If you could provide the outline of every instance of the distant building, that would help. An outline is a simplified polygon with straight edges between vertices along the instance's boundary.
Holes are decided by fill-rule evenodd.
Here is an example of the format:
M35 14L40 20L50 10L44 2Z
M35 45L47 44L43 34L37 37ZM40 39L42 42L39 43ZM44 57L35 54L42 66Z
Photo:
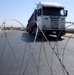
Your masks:
M10 26L12 27L2 27L2 30L20 30L20 27L14 27Z
M27 30L23 27L20 27L21 32L22 31L23 31Z

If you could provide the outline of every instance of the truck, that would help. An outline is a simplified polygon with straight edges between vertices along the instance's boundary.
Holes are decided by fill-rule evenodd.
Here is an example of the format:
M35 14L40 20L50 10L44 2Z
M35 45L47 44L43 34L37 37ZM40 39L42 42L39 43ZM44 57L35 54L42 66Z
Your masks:
M51 35L49 34L54 35L55 35L59 38L61 38L61 36L65 35L66 31L65 25L65 21L68 13L67 12L69 11L65 10L65 7L64 6L59 4L60 3L54 2L39 2L36 6L36 8L29 19L28 22L26 29L27 32L31 33L36 34L37 26L38 28L38 35L42 35L42 31L45 35Z

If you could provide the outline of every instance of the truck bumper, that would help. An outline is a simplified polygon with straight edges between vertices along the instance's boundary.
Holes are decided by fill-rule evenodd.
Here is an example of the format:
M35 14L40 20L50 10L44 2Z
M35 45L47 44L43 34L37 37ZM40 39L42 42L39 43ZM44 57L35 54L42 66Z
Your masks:
M50 34L55 35L59 36L58 35L62 36L66 34L66 30L43 30L44 34L49 35ZM40 34L40 29L39 32Z

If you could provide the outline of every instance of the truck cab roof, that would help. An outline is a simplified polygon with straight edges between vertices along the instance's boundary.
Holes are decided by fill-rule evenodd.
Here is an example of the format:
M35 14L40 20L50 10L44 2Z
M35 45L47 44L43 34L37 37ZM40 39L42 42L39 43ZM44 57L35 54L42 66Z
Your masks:
M46 7L50 7L61 8L62 8L63 10L64 6L59 4L60 3L54 2L39 2L38 6L39 6L40 9L42 6Z

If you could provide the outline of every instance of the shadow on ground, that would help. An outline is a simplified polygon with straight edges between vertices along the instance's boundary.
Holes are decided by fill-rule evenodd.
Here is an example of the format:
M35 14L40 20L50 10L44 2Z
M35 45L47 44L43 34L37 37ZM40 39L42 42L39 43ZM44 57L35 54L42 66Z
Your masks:
M33 34L25 33L26 32L22 33L22 38L21 39L25 42L34 42L34 40L35 36ZM58 37L50 36L46 36L49 41L51 42L52 40L52 42L58 40L56 41L60 41L65 40L63 38L59 39L56 38ZM41 41L47 42L45 38L41 36L36 38L36 42L43 42Z

